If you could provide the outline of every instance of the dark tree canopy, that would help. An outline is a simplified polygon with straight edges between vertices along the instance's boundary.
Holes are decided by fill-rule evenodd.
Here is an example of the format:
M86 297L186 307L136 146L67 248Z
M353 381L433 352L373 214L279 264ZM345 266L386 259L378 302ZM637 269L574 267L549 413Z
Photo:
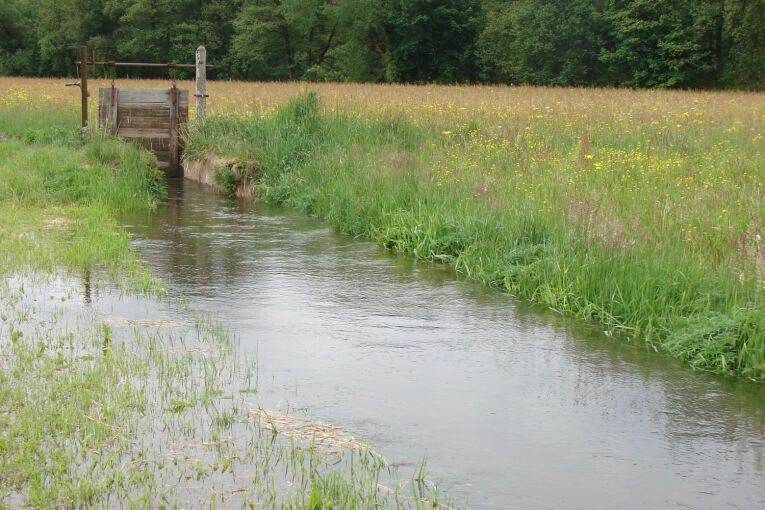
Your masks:
M375 81L418 83L480 82L549 85L765 89L765 0L1 0L0 5L0 74L35 76L74 75L79 46L86 43L103 59L113 60L190 62L196 45L204 44L215 69L210 71L211 79ZM131 70L134 76L152 76L153 70Z

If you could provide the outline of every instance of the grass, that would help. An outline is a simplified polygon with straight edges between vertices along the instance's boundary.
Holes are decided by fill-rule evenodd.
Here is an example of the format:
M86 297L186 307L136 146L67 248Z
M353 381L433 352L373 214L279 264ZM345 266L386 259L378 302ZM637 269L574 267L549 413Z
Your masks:
M104 136L84 145L79 142L77 129L56 126L44 129L28 131L23 140L10 140L0 143L0 259L4 272L30 270L47 270L104 266L117 273L126 272L124 281L138 284L147 289L155 284L128 244L126 234L117 229L115 217L121 212L155 207L164 192L163 178L151 156L138 148Z
M399 480L383 459L364 446L337 453L325 453L308 442L291 440L289 426L264 427L256 417L245 391L257 383L251 360L241 357L235 339L213 319L201 316L187 323L158 321L152 326L129 326L106 313L81 308L73 313L70 301L80 299L69 280L41 277L7 278L0 287L0 301L3 305L0 370L0 502L5 507L103 507L182 508L208 506L259 508L414 508L425 504L438 508L437 493L427 479Z
M642 92L590 92L631 97L628 108L605 104L580 118L559 112L552 115L542 107L533 115L512 109L501 126L479 116L466 123L461 114L434 116L433 124L389 111L368 115L322 107L315 94L308 94L269 115L218 115L191 129L187 139L187 156L196 158L209 154L257 162L263 172L260 194L266 200L295 206L325 219L341 231L377 240L390 249L451 265L458 271L533 302L604 325L607 334L642 342L688 361L692 367L759 380L765 377L765 247L761 118L763 95L749 94L746 112L734 106L722 119L710 118L707 112L663 114L659 104L651 115ZM715 94L685 93L688 108L710 103ZM572 90L570 96L583 97L586 91Z
M671 353L698 368L762 381L765 368L763 161L765 95L734 92L648 91L514 87L470 87L210 83L210 119L189 132L188 155L213 154L252 164L260 176L259 193L265 200L292 205L323 218L344 232L374 239L391 249L451 265L458 271L523 298L603 325L607 333ZM65 321L58 303L74 296L70 278L85 271L110 269L111 278L133 288L162 291L141 264L114 219L121 210L151 208L162 192L144 152L98 136L87 146L77 142L78 90L63 87L63 80L0 78L0 303L0 463L0 503L10 506L187 506L195 504L304 508L422 507L437 501L437 493L421 473L402 481L368 450L329 456L289 438L288 430L262 427L246 404L255 386L252 364L238 358L235 341L216 321L202 317L174 329L156 325L117 326L118 321L81 312ZM168 86L162 82L120 80L122 86ZM290 103L290 98L312 88L318 93ZM65 290L55 290L62 271Z
M115 219L123 212L154 209L164 194L163 180L150 153L99 133L83 144L73 123L43 126L24 120L29 129L5 130L13 136L0 142L0 435L0 507L119 507L168 508L234 506L248 508L405 508L438 507L438 492L429 481L404 479L380 457L360 442L339 452L326 452L292 436L288 426L263 427L251 401L257 390L257 373L253 361L239 351L237 341L215 318L186 310L182 296L169 296L142 263ZM143 308L173 314L174 319L130 320L113 316L125 293L149 302ZM86 307L81 304L81 276L96 299ZM15 105L0 107L0 118L12 120Z

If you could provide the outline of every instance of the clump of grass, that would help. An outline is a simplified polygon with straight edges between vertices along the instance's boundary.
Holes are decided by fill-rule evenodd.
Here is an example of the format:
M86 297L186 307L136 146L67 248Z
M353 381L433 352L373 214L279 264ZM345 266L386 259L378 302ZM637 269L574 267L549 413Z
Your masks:
M253 190L259 179L260 173L259 165L253 162L237 162L225 161L213 166L213 181L215 186L223 193L230 196L252 196Z
M609 334L640 340L688 361L697 368L761 379L765 376L765 312L763 275L757 247L742 249L765 221L758 204L761 155L750 140L731 141L733 148L741 147L737 160L718 144L705 142L694 131L691 144L649 125L629 133L607 132L599 122L583 136L581 126L553 122L509 131L475 123L450 131L417 125L401 117L385 115L374 118L328 111L309 93L267 117L214 117L189 134L187 145L192 151L257 161L263 166L260 195L270 201L295 206L325 219L341 231L377 240L390 249L454 266L456 270L525 299L604 325ZM673 210L666 195L645 193L652 179L665 179L668 171L683 181L713 172L725 174L754 206L748 213L743 206L727 219L723 230L710 229L703 239L698 229L676 236L677 224L702 224L708 220L707 209L682 205ZM708 196L709 183L693 189L685 184L677 194ZM728 185L720 183L717 194Z

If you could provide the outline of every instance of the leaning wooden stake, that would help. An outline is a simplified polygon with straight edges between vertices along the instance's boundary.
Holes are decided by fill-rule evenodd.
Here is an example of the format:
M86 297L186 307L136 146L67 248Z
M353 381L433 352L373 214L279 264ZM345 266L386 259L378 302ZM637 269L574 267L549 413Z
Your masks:
M84 44L81 48L81 59L80 70L81 72L80 81L82 108L82 129L81 127L82 137L85 139L89 138L88 119L88 95L89 97L87 80L88 72L88 66L87 62L88 58L88 48Z
M205 117L206 113L206 50L204 46L199 46L196 50L196 89L195 93L196 101L196 119L199 121L203 121Z

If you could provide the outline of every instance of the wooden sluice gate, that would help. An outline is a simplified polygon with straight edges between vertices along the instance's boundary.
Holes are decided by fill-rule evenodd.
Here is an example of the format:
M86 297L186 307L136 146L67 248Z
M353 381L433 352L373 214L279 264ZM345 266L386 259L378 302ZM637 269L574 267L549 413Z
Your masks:
M105 129L111 134L139 144L151 151L156 155L160 167L170 177L180 176L180 156L182 144L180 133L180 126L188 122L189 91L174 87L167 89L131 88L99 88L99 128Z
M98 127L112 134L141 145L155 154L160 168L169 176L173 177L182 175L180 161L183 144L181 126L189 121L189 91L176 88L174 74L171 88L118 88L114 86L99 89ZM206 52L203 46L196 48L196 64L115 62L111 61L96 61L94 53L89 60L87 46L81 46L81 59L77 62L79 78L77 82L66 84L80 87L82 92L82 137L89 137L88 116L88 67L103 66L112 68L121 67L163 67L173 70L177 68L195 68L196 72L196 119L202 121L206 112L206 67L213 67L206 64Z

